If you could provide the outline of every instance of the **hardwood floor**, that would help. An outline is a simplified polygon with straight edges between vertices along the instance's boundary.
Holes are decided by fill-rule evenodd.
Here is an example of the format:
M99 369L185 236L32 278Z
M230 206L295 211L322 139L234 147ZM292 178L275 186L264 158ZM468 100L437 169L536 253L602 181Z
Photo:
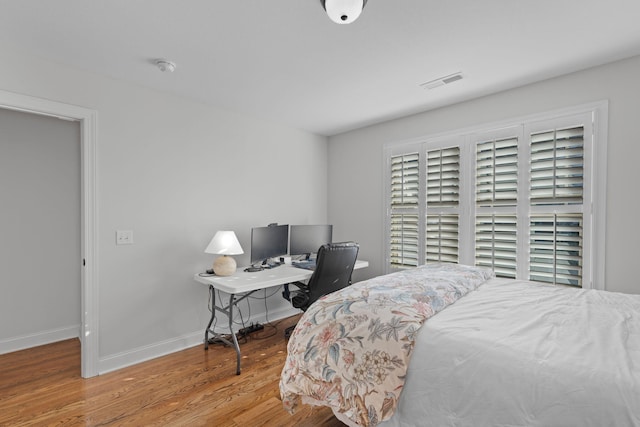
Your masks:
M297 318L288 318L278 323L277 330L269 327L249 337L246 343L241 343L242 357L242 375L235 375L235 350L218 344L210 345L208 352L199 346L90 379L80 378L80 345L78 340L69 340L0 356L0 426L214 426L233 427L276 426L341 427L345 425L337 420L329 409L303 405L293 417L281 408L278 385L279 378L286 355L286 342L283 336L284 328L294 322Z

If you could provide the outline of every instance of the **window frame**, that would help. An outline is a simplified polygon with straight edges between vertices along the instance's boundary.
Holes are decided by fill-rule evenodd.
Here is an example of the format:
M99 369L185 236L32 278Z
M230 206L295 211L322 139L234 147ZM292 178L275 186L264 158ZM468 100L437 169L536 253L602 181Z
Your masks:
M388 273L399 270L390 266L390 157L414 151L419 153L420 174L420 192L417 212L419 219L418 265L424 264L426 248L426 217L427 211L425 190L427 151L446 148L456 145L460 146L459 247L458 259L461 264L475 265L475 225L477 210L475 197L476 149L477 143L490 137L497 139L512 136L516 132L518 139L518 202L515 210L518 217L518 233L529 232L529 224L524 228L520 222L528 222L529 216L541 213L554 213L561 214L576 211L563 206L536 206L533 210L530 202L520 203L521 194L529 195L530 143L531 134L551 126L558 128L575 125L577 116L584 116L584 137L583 217L583 254L582 289L604 289L605 270L606 222L607 135L608 131L608 100L597 102L520 117L407 140L386 143L383 148L384 171L383 176L385 224L384 242L384 272ZM524 237L517 235L517 280L528 280L529 268L529 237L527 233ZM509 207L497 206L493 208L494 213L509 212ZM491 209L479 209L488 213ZM450 213L451 207L444 210Z

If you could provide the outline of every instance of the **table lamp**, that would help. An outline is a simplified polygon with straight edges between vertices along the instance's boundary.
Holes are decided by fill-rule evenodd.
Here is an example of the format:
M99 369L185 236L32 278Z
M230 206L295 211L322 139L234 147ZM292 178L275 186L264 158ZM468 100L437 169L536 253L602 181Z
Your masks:
M215 259L213 266L214 273L219 276L229 276L235 273L237 265L235 259L228 255L239 255L244 253L244 252L234 232L232 231L217 231L205 250L205 253L223 255Z

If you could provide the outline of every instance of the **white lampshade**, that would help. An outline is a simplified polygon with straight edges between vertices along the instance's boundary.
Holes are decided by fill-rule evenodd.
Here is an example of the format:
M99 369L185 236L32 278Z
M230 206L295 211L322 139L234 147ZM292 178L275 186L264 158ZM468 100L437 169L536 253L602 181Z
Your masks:
M366 0L324 0L324 7L330 19L334 22L340 24L349 24L356 20L360 15L366 3Z
M238 255L244 253L242 248L234 232L232 231L218 231L214 236L205 250L205 253L223 255L223 256L216 258L213 264L213 270L216 275L223 276L229 276L235 273L237 265L235 260L230 255Z
M216 233L205 250L205 253L224 255L239 255L244 253L244 252L234 232L232 231L217 231Z

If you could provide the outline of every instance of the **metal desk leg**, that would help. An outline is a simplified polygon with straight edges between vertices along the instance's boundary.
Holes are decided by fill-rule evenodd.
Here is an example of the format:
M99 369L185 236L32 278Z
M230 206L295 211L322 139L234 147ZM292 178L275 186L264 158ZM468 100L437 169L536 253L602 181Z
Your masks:
M235 304L234 299L236 294L230 294L229 307L229 328L233 341L234 347L236 351L237 359L237 367L236 374L240 376L241 370L241 360L240 349L239 344L237 340L236 334L233 329L233 308Z
M240 376L241 370L241 359L239 343L233 328L233 307L240 301L249 296L247 294L236 301L236 294L230 294L229 304L225 307L216 305L215 292L214 286L210 285L209 288L210 288L211 317L205 331L205 350L208 350L210 341L221 342L234 348L237 356L237 365L236 374ZM215 332L211 328L212 325L216 316L217 311L227 315L229 320L229 328L232 339L232 341L230 341L224 336ZM209 338L209 334L211 334L211 338Z
M209 332L212 324L216 316L215 294L215 290L213 285L209 285L210 298L211 310L211 317L209 322L205 330L205 336L204 340L205 346L205 350L208 350L209 342Z

